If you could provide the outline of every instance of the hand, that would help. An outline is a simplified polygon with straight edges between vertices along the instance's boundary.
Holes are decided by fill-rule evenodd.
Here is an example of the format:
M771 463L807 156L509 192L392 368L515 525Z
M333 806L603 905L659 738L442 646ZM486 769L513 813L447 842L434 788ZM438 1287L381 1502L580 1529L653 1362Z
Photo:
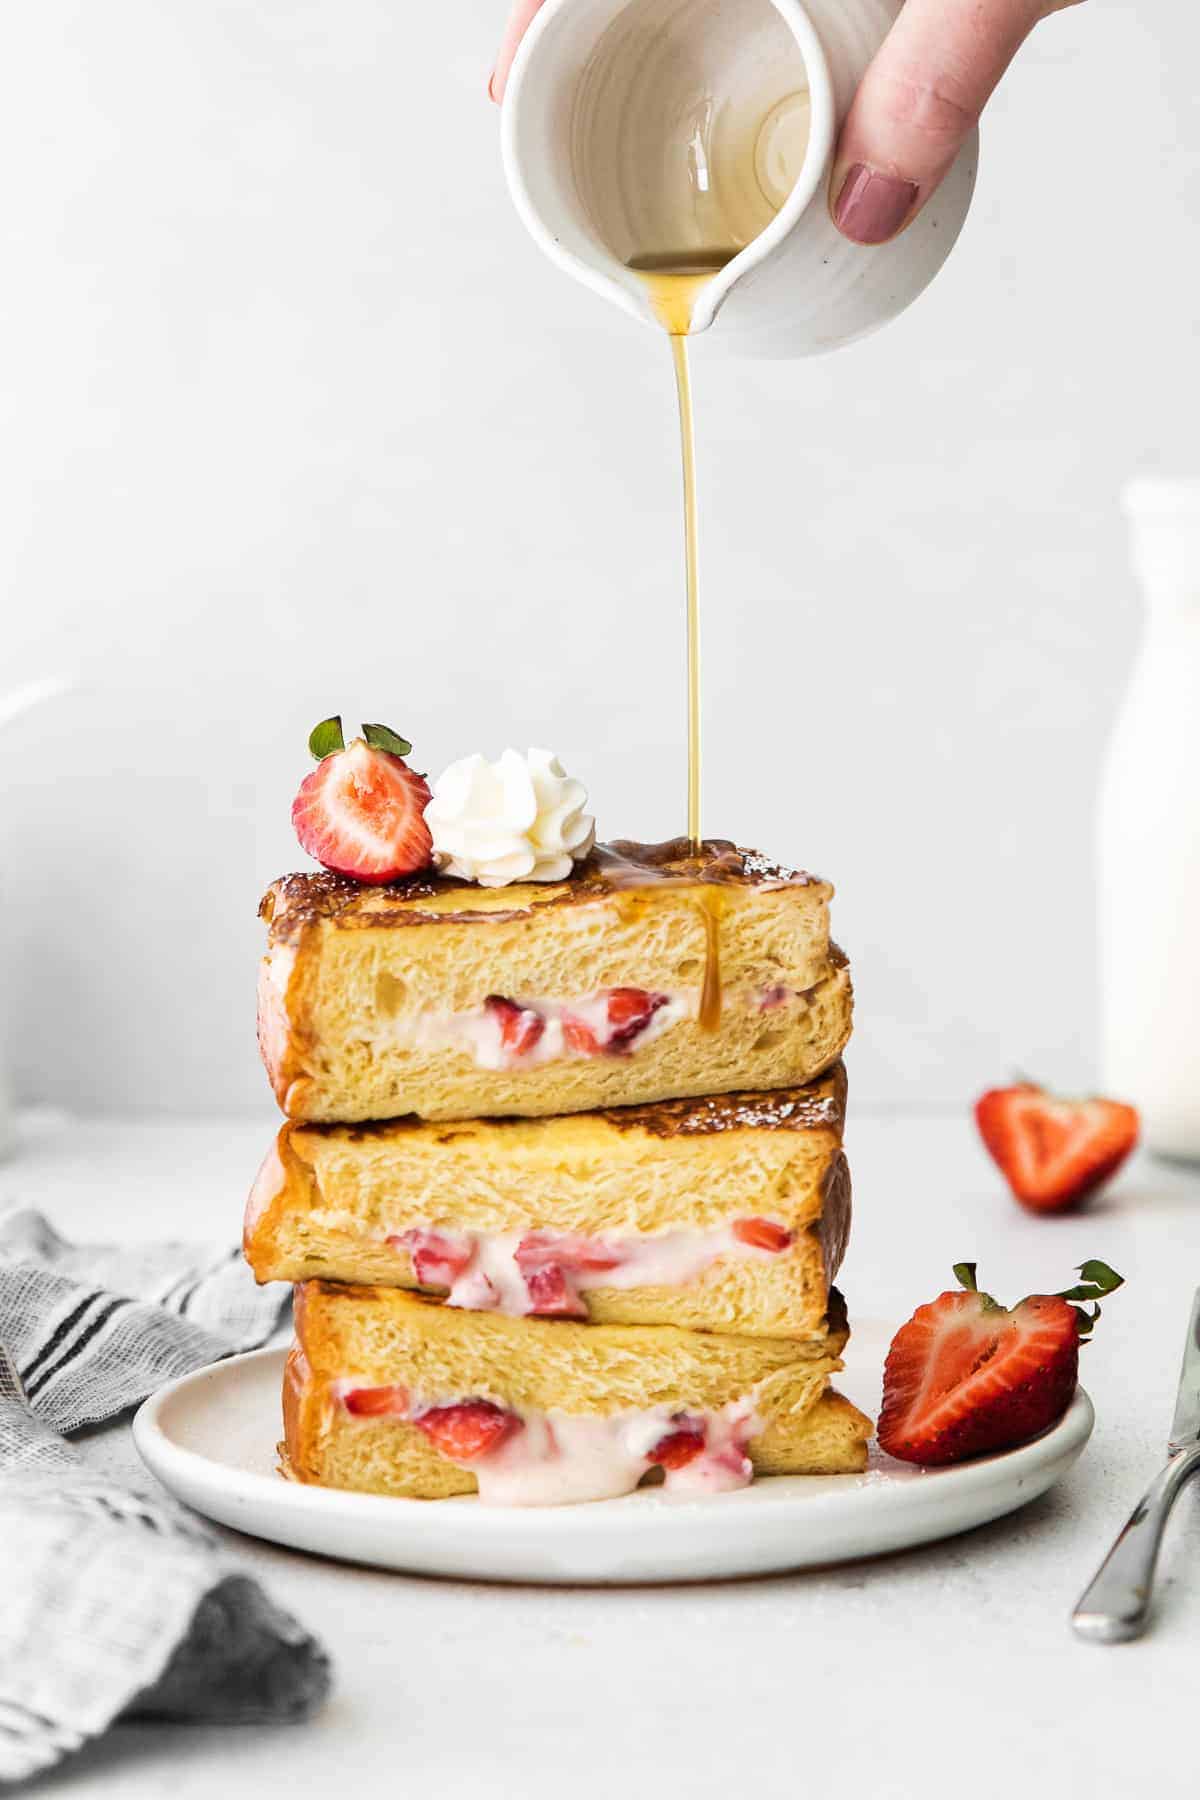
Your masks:
M834 223L853 242L870 245L886 242L909 224L940 184L1020 45L1039 20L1077 0L908 0L862 80L841 133L829 190Z
M831 216L845 236L861 244L883 243L908 225L939 185L1019 46L1040 19L1078 0L908 0L859 87L838 144L830 190ZM494 101L500 102L516 50L542 0L515 0L488 90Z
M517 49L526 30L544 0L514 0L507 20L498 58L488 85L488 94L497 104L502 101L507 80Z

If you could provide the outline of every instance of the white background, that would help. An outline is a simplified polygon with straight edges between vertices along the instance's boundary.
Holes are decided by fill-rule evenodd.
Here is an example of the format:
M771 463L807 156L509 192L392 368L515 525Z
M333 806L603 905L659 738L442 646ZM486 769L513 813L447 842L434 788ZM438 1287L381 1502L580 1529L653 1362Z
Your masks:
M80 690L5 734L0 805L4 1022L21 1095L87 1109L269 1109L253 1041L254 903L269 877L300 862L287 819L309 725L325 712L388 720L415 740L418 767L511 742L556 745L589 784L604 833L664 837L683 827L682 615L676 449L666 346L556 273L527 240L505 197L486 86L503 0L394 5L386 0L41 0L7 12L0 75L4 266L0 290L0 689L45 672L75 672ZM1017 1064L1070 1086L1090 1079L1096 1045L1090 809L1097 763L1139 627L1115 495L1134 468L1195 471L1196 218L1200 217L1200 28L1193 8L1094 0L1041 26L988 114L976 204L952 261L910 314L869 342L817 363L752 365L696 353L704 510L706 826L830 874L860 996L852 1074L860 1101L952 1103Z

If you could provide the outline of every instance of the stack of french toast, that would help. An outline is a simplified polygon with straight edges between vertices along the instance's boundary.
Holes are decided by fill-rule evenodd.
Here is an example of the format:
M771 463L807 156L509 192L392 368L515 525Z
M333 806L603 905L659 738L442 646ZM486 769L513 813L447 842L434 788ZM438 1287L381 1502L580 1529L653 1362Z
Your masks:
M851 1472L864 1466L869 1421L831 1386L847 1337L845 1308L833 1284L850 1229L850 1182L842 1146L852 997L846 962L829 937L829 885L720 841L598 847L564 881L489 888L430 872L374 887L328 872L282 878L262 902L270 937L260 979L259 1028L263 1057L286 1121L250 1195L244 1251L258 1279L296 1282L296 1338L285 1373L283 1468L297 1481L428 1500L478 1492L486 1502L541 1504L616 1497L649 1480L686 1495L737 1489L758 1474Z

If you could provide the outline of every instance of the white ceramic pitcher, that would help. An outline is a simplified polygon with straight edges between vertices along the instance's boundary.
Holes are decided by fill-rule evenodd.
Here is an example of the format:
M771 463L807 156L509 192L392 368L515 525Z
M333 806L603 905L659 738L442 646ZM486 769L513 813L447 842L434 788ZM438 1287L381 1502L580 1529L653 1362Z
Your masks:
M1200 480L1142 479L1130 484L1124 500L1132 531L1133 561L1148 604L1144 635L1108 750L1098 808L1098 899L1105 1090L1140 1107L1146 1144L1161 1154L1200 1161Z
M627 265L634 256L709 248L713 217L736 223L731 242L745 246L698 291L691 320L694 333L721 319L716 339L740 353L796 357L828 350L865 334L896 315L924 289L953 247L969 206L978 158L974 133L935 196L901 236L879 247L858 247L841 236L830 218L828 191L836 136L859 81L901 8L895 0L547 0L524 39L507 85L501 126L505 171L518 212L535 239L559 266L639 319L655 324L644 283Z
M32 681L4 697L0 697L0 731L36 706L70 690L73 684L67 677L52 677ZM15 1117L6 1069L0 1061L0 1158L9 1154L15 1146ZM0 1050L4 1040L0 1037Z

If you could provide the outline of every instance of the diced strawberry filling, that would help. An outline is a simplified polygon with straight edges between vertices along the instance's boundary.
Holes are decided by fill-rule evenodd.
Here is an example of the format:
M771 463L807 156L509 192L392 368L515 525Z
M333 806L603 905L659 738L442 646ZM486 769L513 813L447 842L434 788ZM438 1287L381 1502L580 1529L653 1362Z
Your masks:
M345 1393L343 1399L347 1410L357 1416L382 1416L391 1415L406 1416L409 1406L409 1396L406 1389L398 1384L374 1387L354 1388Z
M588 1314L587 1306L561 1266L551 1263L525 1272L525 1282L530 1303L530 1312L537 1316L586 1318Z
M742 1244L775 1253L782 1252L790 1246L793 1240L793 1234L773 1221L757 1217L736 1220L732 1227L733 1234Z
M622 1254L600 1241L577 1235L535 1232L525 1235L513 1256L524 1280L534 1315L587 1318L587 1308L572 1277L617 1268L623 1260Z
M499 995L490 995L485 1004L499 1022L502 1045L515 1058L529 1053L544 1035L545 1021L542 1015L533 1008Z
M760 1010L765 1011L773 1010L785 1004L789 997L789 991L785 986L776 985L765 990L760 1001Z
M517 1415L487 1400L473 1399L448 1405L429 1408L417 1415L413 1422L424 1432L441 1454L456 1462L471 1463L494 1451L523 1426Z
M453 1286L458 1277L464 1273L472 1260L473 1248L468 1239L467 1244L456 1243L441 1233L414 1228L388 1238L389 1243L409 1250L416 1279L423 1286Z
M575 1055L625 1054L644 1033L654 1016L669 1003L669 995L623 986L591 1000L578 1012L556 1007L550 1010L561 1026L561 1041L564 1052ZM530 1056L546 1036L547 1014L534 1004L493 993L485 1002L486 1010L498 1025L502 1050L511 1062Z
M634 988L620 988L610 991L607 1009L610 1029L607 1047L611 1052L622 1052L628 1049L645 1030L656 1013L669 1002L667 995Z
M612 1269L620 1265L624 1259L623 1251L600 1240L576 1234L536 1231L524 1235L515 1252L515 1259L524 1274L551 1263L558 1263L575 1270L591 1271Z
M593 1030L583 1021L569 1014L564 1014L562 1022L563 1041L566 1048L574 1054L591 1056L599 1053L602 1047L600 1042Z
M684 1468L705 1450L707 1434L704 1421L685 1414L678 1416L678 1428L664 1435L647 1454L649 1462L669 1470Z

